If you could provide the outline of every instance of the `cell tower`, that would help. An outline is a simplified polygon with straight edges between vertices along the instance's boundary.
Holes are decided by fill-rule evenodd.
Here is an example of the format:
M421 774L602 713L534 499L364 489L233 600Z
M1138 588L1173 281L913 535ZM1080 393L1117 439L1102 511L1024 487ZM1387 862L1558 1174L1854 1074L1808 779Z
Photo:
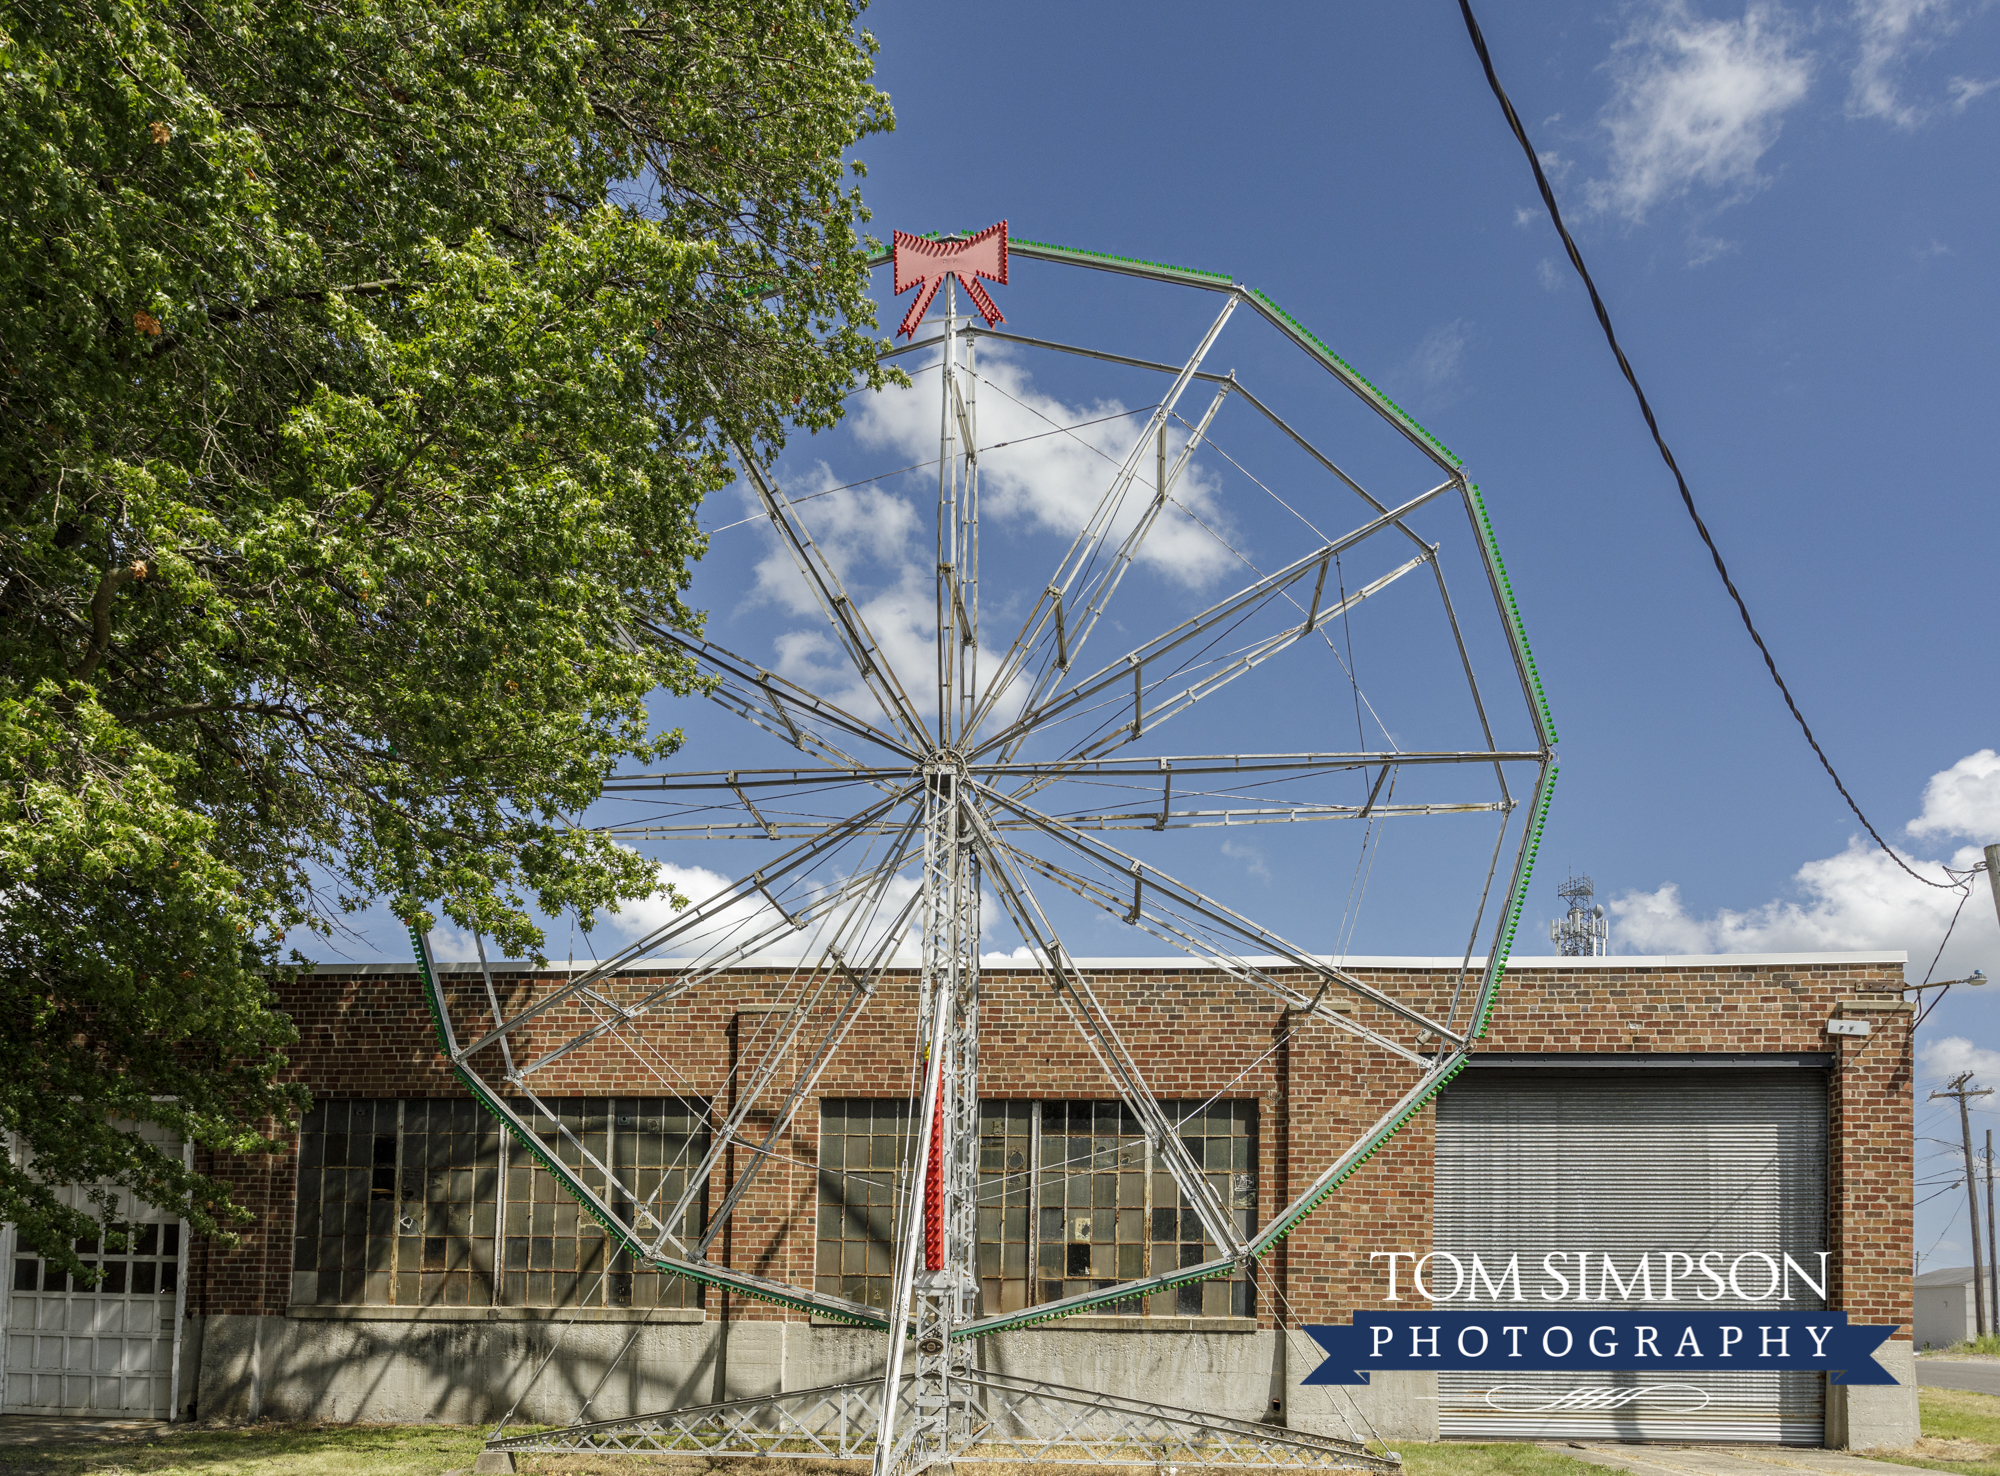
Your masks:
M1550 939L1559 945L1561 955L1565 957L1604 956L1608 951L1608 926L1603 905L1593 905L1594 885L1589 875L1571 874L1559 889L1559 895L1568 904L1567 917L1550 922Z

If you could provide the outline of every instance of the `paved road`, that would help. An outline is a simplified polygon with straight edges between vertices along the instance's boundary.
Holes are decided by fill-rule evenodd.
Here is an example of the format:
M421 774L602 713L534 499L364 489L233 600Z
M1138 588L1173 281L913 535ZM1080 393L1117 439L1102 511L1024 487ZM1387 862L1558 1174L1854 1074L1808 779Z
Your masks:
M1932 1357L1920 1357L1915 1360L1917 1382L1923 1386L1954 1389L2000 1395L2000 1359L1943 1359Z
M0 1446L60 1444L85 1441L158 1438L175 1428L166 1421L19 1415L0 1416Z

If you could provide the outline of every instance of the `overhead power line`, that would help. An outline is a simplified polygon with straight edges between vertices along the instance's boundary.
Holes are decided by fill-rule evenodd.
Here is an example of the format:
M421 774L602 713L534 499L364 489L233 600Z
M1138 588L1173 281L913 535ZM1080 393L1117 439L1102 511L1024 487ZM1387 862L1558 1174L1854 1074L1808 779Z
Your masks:
M1683 503L1772 678L1810 746L1846 803L1879 847L1906 873L1928 886L1952 890L1966 884L1960 879L1940 883L1918 873L1885 841L1856 802L1813 733L1756 626L1711 533L1697 509L1686 479L1662 434L1656 416L1616 336L1609 313L1575 243L1564 222L1548 178L1513 104L1499 79L1482 32L1468 0L1459 0L1462 16L1489 83L1509 127L1527 157L1543 201L1571 263L1586 288L1599 323L1621 371L1634 394L1659 453L1675 479Z

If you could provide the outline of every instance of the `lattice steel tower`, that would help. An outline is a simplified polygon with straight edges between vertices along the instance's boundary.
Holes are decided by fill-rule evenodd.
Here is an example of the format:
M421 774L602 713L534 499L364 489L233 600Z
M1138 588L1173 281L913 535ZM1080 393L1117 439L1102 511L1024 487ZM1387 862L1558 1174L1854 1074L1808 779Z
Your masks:
M1594 884L1590 876L1571 874L1557 891L1568 906L1566 917L1550 922L1550 939L1559 945L1561 955L1567 957L1604 956L1608 951L1608 924L1603 906L1593 904Z

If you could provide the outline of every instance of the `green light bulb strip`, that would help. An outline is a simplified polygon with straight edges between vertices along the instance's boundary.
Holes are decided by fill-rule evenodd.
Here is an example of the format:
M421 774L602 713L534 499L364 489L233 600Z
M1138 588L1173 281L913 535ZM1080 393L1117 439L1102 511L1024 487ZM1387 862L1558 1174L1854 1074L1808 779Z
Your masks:
M1493 563L1502 592L1510 627L1522 655L1550 743L1557 742L1557 735L1547 700L1506 569L1478 484L1467 484L1482 536Z
M1261 308L1283 325L1289 335L1332 368L1339 377L1360 391L1400 426L1423 442L1454 468L1463 469L1462 461L1414 417L1266 293L1239 283L1229 274L1021 238L1010 238L1009 245L1083 263L1102 263L1141 268L1204 287L1233 286L1257 302ZM889 262L893 253L886 249L865 258L870 268ZM937 240L946 232L924 232L922 239Z
M1552 764L1547 773L1537 802L1518 881L1509 905L1506 924L1489 969L1490 982L1485 989L1485 1003L1472 1039L1483 1040L1488 1032L1525 902L1529 882L1538 853L1559 769Z
M1469 1057L1462 1057L1441 1074L1438 1079L1391 1122L1372 1135L1358 1155L1307 1202L1292 1211L1281 1228L1266 1247L1266 1253L1287 1237L1321 1204L1348 1180L1406 1125L1427 1106L1444 1087L1469 1064Z
M1009 1317L1003 1322L972 1327L954 1332L951 1336L953 1341L984 1337L1081 1315L1097 1307L1232 1275L1234 1264L1224 1264L1195 1274L1142 1278L1147 1290L1134 1292L1133 1287L1142 1283L1126 1283L1090 1295L1087 1300L1042 1313L1025 1312Z
M1459 458L1412 416L1260 289L1245 287L1244 291L1286 324L1297 338L1331 365L1342 378L1359 387L1392 418L1428 445L1453 467L1462 469L1463 465Z
M1139 266L1185 278L1205 284L1234 285L1233 278L1225 274L1177 265L1030 240L1026 238L1010 238L1009 245L1010 250L1017 246L1055 253L1085 261L1097 261Z

